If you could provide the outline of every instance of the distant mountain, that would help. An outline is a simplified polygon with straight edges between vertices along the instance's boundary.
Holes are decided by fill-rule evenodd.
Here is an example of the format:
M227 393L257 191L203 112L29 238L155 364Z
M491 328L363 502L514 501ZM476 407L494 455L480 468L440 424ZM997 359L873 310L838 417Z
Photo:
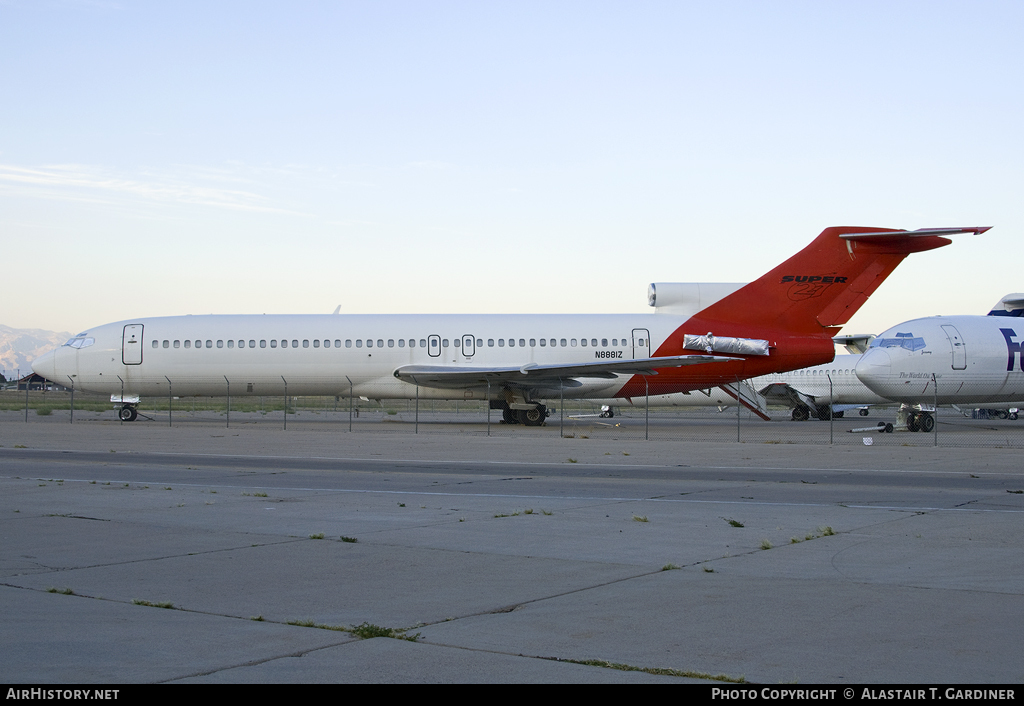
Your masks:
M7 379L15 379L18 369L23 377L31 371L31 361L38 357L47 351L63 344L73 335L68 332L56 332L38 329L17 329L6 326L0 324L0 368Z

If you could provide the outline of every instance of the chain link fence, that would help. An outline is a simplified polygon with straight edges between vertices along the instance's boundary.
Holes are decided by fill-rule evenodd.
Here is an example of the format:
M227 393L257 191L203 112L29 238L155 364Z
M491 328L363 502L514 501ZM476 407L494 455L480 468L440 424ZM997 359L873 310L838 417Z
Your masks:
M485 400L395 399L376 400L345 396L280 395L276 396L239 395L230 397L141 397L134 420L121 420L121 404L110 402L110 396L57 390L0 390L0 419L7 423L163 425L170 426L222 426L228 428L269 428L361 434L460 434L524 438L560 436L568 438L622 440L664 440L719 443L979 447L1024 447L1024 422L1006 410L940 406L927 423L919 411L915 421L896 405L870 407L840 411L825 419L794 420L791 406L768 406L768 422L731 400L726 405L644 407L642 398L607 407L585 399L547 400L544 425L534 426L506 422L502 409L493 409Z

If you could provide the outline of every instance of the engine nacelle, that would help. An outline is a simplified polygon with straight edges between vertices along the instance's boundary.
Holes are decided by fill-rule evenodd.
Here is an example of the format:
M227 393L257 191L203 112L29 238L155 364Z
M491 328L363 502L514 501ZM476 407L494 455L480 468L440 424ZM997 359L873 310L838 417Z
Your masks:
M649 306L655 307L657 313L664 313L681 316L691 316L743 287L747 283L653 283L649 285L648 296Z

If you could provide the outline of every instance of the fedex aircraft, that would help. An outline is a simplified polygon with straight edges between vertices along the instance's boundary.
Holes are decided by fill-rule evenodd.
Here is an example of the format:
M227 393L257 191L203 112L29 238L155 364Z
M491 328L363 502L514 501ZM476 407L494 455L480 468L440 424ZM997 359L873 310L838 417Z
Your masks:
M830 227L797 254L750 284L654 284L649 291L654 315L213 315L132 319L91 328L33 362L33 371L54 382L68 381L75 389L110 394L125 421L134 420L140 396L311 395L359 396L375 399L486 399L510 421L539 426L546 418L545 399L638 397L705 389L768 373L805 368L833 360L833 336L907 255L946 246L951 234L985 232L989 227L933 228L912 231L878 228Z
M1024 294L1010 294L999 301L988 316L939 316L906 321L884 332L875 338L856 366L857 377L869 388L880 396L906 404L993 405L1024 400ZM906 426L913 431L930 431L934 426L934 418L926 411L910 413Z

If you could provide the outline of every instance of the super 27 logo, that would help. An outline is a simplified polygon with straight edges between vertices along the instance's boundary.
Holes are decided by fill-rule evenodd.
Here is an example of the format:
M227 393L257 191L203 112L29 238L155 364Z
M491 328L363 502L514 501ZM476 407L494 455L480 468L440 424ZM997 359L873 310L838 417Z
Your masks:
M1021 369L1024 370L1024 342L1015 342L1011 339L1017 335L1013 329L1005 328L1001 328L1000 330L1004 337L1007 345L1008 357L1007 371L1012 371L1014 368L1015 356L1020 355L1020 361Z
M819 296L824 292L827 287L833 284L842 284L847 281L847 277L827 275L788 275L782 277L781 284L793 283L788 292L789 298L793 300L801 300Z

